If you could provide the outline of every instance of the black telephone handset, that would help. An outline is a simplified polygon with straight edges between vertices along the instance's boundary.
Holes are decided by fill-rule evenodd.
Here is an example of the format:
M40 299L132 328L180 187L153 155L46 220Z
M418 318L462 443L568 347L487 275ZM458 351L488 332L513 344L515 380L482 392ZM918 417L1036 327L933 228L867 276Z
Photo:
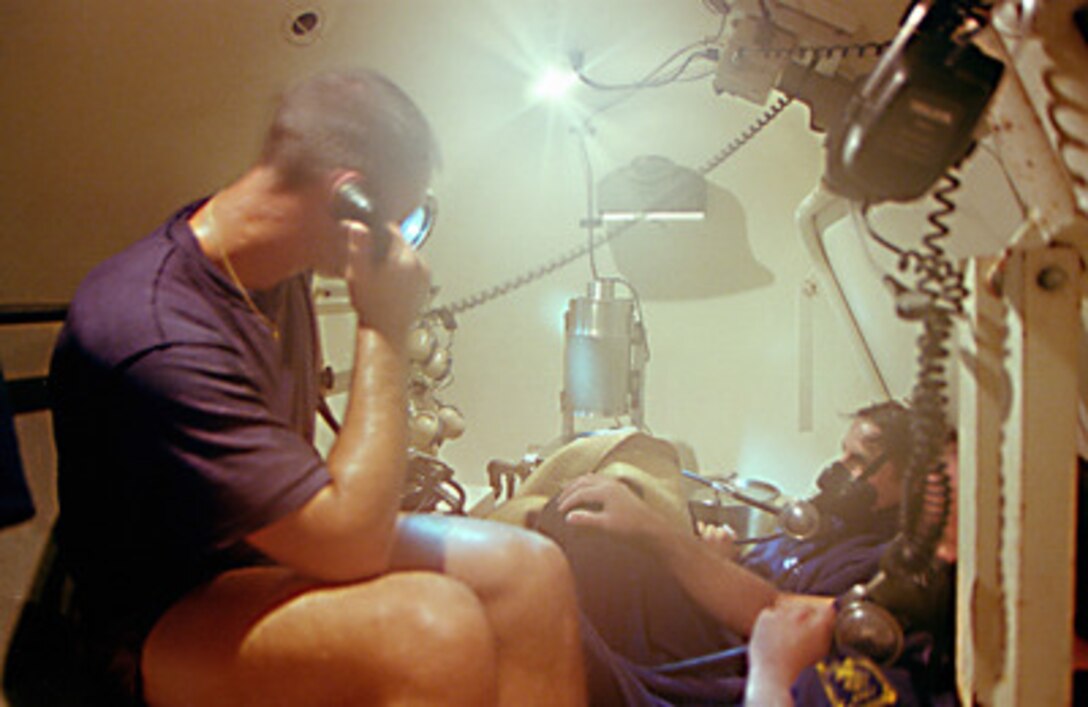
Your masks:
M1001 80L1004 64L953 33L952 21L959 21L959 12L972 3L947 0L917 0L908 12L894 41L879 63L850 100L837 124L829 131L825 179L831 190L848 198L873 203L888 201L909 202L924 196L948 168L963 159L974 145L974 132Z
M372 240L372 261L376 264L383 262L389 250L392 234L377 209L373 201L363 189L358 179L343 179L335 191L333 214L337 219L361 222L368 227Z
M949 603L953 599L954 566L939 560L922 556L901 533L890 543L881 558L879 570L868 583L855 586L837 599L838 613L834 633L835 646L845 654L863 655L882 665L892 665L905 649L905 632L925 628L933 632L940 631L948 617Z

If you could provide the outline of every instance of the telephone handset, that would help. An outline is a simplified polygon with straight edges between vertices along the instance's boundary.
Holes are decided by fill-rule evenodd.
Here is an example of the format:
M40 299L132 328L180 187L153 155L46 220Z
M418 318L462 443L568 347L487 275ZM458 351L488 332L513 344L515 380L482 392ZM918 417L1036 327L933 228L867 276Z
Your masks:
M375 201L365 192L358 177L349 177L341 180L336 186L333 207L333 214L337 219L357 221L367 226L373 240L372 252L374 264L381 263L387 255L393 234L388 225L389 221L377 206ZM421 248L433 229L437 213L437 202L429 192L423 203L404 218L399 225L401 236L415 250Z
M340 181L335 191L333 214L337 219L361 222L370 230L372 241L372 261L376 264L383 262L388 252L392 235L376 208L374 202L363 189L358 179L348 178Z

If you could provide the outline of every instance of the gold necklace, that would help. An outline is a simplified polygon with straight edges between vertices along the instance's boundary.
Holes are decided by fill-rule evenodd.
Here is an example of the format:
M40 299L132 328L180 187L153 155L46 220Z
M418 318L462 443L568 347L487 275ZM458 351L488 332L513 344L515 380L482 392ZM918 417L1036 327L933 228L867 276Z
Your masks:
M248 291L239 278L228 255L215 227L215 220L212 210L213 206L209 203L205 228L201 229L203 235L212 240L232 282L243 298L248 307L269 330L274 340L278 341L280 337L279 326L274 322L255 304Z

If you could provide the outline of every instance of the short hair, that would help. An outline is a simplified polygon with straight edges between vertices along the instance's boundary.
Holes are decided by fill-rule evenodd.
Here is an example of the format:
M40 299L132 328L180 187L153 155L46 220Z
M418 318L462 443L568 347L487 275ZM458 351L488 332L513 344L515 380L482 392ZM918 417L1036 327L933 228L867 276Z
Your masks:
M911 421L914 413L908 406L896 401L890 400L862 407L853 412L850 417L855 420L867 420L879 429L878 441L900 475L906 472L912 453L912 440Z
M260 157L262 163L274 167L289 184L304 183L330 169L342 168L360 171L372 184L388 179L397 180L415 178L428 180L439 165L440 158L434 133L421 110L405 92L388 78L373 70L353 69L320 73L297 83L282 94L265 138Z

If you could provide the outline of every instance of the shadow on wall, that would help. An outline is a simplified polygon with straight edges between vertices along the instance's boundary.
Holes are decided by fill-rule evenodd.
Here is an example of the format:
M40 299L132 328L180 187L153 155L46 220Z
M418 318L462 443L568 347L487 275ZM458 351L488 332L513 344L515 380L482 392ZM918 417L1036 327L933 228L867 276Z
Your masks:
M693 222L643 222L615 237L609 244L616 266L638 291L642 299L667 300L701 299L757 289L774 283L774 274L755 258L748 241L745 213L738 198L731 192L708 183L707 213L705 220Z

